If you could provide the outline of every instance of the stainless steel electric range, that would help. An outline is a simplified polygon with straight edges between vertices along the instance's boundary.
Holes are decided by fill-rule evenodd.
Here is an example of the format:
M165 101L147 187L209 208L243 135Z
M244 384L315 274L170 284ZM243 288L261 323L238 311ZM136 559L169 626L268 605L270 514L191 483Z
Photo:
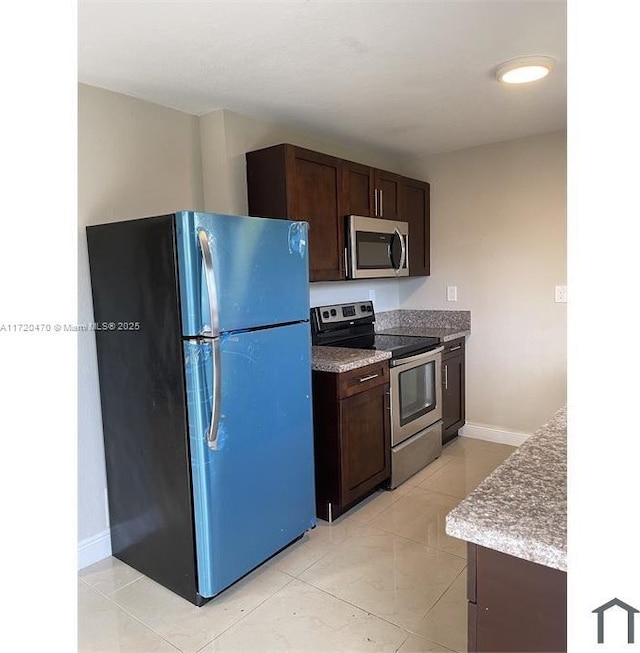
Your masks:
M441 357L443 348L440 339L436 337L374 333L375 313L372 301L314 307L311 310L312 341L314 345L385 351L390 352L391 460L391 475L389 487L393 489L438 457L442 449L442 414Z

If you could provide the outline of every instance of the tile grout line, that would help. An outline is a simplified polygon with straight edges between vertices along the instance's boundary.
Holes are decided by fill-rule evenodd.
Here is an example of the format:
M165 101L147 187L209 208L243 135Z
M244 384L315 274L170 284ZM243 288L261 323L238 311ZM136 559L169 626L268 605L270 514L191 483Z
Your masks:
M431 610L435 609L440 602L443 598L446 593L460 577L467 572L467 565L466 565L458 575L457 574L451 583L432 605L425 613L420 620L425 619ZM444 647L444 648L449 649L449 646L443 643L431 638L426 638L422 635L411 630L412 634L437 644ZM463 653L457 651L454 649L450 649L456 653Z
M336 595L325 589L315 586L310 582L303 579L296 579L309 587L335 599L370 616L380 620L401 630L409 635L414 634L413 632L398 624L382 616L376 614L348 600ZM406 637L403 642L406 641Z
M445 645L425 637L418 633L392 621L382 616L376 614L360 606L334 594L322 588L316 586L309 582L302 579L297 579L306 585L356 609L399 629L407 634L401 645L396 649L396 653L404 644L410 636L416 636L426 641L437 644L454 653L461 653L449 648ZM429 611L433 609L458 578L462 574L466 572L466 563L460 573L456 575L452 581L428 609L420 619L424 619Z
M195 653L198 653L218 639L229 630L237 625L266 602L275 596L291 584L296 578L285 572L278 570L288 576L290 580L281 587L261 601L232 623L210 640L209 640L201 647L197 649Z
M108 594L106 594L98 588L79 578L80 581L88 587L93 590L116 608L159 638L164 641L177 651L182 652L178 647L168 640L140 618L130 612ZM145 577L143 575L134 581L124 584L123 588ZM119 588L111 593L114 594L122 588Z

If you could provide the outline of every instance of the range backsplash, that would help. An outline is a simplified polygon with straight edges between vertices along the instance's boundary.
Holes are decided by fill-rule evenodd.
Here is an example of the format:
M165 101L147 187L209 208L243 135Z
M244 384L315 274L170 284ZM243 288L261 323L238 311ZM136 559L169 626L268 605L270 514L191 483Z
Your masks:
M468 332L471 328L471 311L430 310L415 310L397 309L376 313L375 329L379 331L396 327L426 327L438 329L454 329Z

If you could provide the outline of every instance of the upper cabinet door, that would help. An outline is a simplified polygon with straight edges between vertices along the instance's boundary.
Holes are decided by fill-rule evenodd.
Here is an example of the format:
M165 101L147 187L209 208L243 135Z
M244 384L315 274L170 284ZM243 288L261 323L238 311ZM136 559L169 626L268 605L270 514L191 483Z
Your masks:
M344 215L358 215L368 217L374 217L374 172L372 168L358 163L347 161L342 161L342 170L343 206Z
M341 160L333 157L287 144L282 144L246 154L248 203L249 214L253 216L286 218L292 220L303 220L309 223L309 281L345 280L344 259L344 215L341 208L342 196Z
M345 215L357 215L395 220L405 220L400 216L399 199L399 184L402 177L398 175L353 162L347 161L342 161L342 178L344 198L343 202Z
M401 177L395 174L379 170L375 170L374 178L375 180L374 207L376 211L375 215L380 218L407 221L401 214L400 207L400 185Z
M344 219L340 212L341 178L340 160L326 155L299 148L291 148L287 156L287 166L291 171L290 178L296 181L290 188L290 218L309 221L309 253L310 281L340 280L345 278L343 249L344 245Z
M428 183L403 177L400 184L400 208L402 220L409 223L409 276L426 276L430 274L430 187Z

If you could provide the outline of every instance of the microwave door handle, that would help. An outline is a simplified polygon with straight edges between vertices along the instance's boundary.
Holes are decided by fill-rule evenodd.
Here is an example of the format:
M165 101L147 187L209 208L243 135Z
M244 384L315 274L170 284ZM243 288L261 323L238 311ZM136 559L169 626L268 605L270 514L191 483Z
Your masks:
M400 243L401 249L400 261L398 266L395 265L392 254L393 247L391 242L389 248L389 255L392 267L396 272L402 269L404 265L406 256L406 248L404 239L398 228L395 228L392 236L392 240L397 237Z
M395 270L397 270L396 266L394 262L393 251L393 242L397 234L393 233L389 241L388 246L388 250L387 252L389 260L391 267Z
M400 240L401 248L401 257L400 264L398 270L400 270L404 267L406 258L406 246L405 239L402 235L397 228L395 230Z

